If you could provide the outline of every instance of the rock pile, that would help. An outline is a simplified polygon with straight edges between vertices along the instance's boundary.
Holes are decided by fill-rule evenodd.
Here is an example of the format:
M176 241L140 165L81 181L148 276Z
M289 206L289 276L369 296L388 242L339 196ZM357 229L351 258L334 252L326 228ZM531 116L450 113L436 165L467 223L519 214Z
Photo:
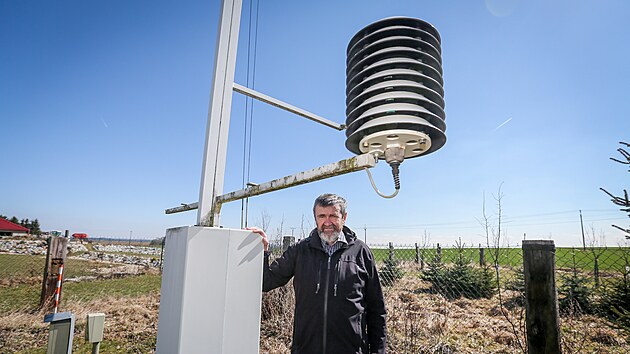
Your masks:
M70 256L83 259L100 261L112 263L128 264L156 268L160 267L160 257L161 249L152 247L129 246L123 245L108 245L94 244L93 249L97 252L89 252L85 245L77 241L71 240L68 244L68 249ZM46 240L6 240L0 239L0 252L17 254L40 255L47 255L47 244ZM138 256L132 254L155 256L154 257Z
M107 262L112 263L118 263L138 265L146 267L151 267L156 268L160 267L160 261L159 257L151 258L130 255L118 254L105 253L97 252L89 252L78 255L77 258Z
M110 245L94 244L93 246L94 250L101 252L105 252L130 253L136 254L155 255L159 256L161 252L161 248L149 247L134 246L128 245Z
M47 242L44 240L4 240L0 239L0 252L19 254L42 255L46 255L47 251Z

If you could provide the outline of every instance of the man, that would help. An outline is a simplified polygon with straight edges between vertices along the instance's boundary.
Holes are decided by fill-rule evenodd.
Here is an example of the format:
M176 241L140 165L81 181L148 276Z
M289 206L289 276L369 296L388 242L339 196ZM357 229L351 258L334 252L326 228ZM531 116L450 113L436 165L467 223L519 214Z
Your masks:
M367 245L356 237L355 233L344 225L347 217L346 202L342 197L332 194L323 194L315 200L313 211L317 227L311 232L309 237L288 248L281 257L269 265L268 239L264 231L258 228L247 228L261 235L265 251L263 277L263 291L268 291L284 285L293 277L295 296L294 329L293 334L292 353L335 353L343 354L358 353L385 353L386 341L386 314L383 296L373 255Z

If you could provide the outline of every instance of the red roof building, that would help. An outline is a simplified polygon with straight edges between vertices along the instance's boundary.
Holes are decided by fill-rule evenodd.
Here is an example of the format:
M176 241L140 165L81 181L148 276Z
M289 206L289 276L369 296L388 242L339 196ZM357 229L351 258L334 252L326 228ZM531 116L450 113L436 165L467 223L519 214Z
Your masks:
M0 218L0 236L17 236L26 235L29 233L29 229L20 225L16 224L5 219Z

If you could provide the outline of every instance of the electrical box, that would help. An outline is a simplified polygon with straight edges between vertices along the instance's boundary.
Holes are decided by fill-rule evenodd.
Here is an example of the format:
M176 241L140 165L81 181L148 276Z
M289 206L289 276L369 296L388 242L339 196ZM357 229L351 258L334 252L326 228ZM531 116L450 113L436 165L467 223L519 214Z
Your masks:
M44 318L44 323L50 323L49 337L48 341L47 354L60 354L64 353L71 354L75 320L75 315L69 312L62 313L47 314Z
M104 313L93 313L87 315L86 325L85 340L91 343L102 342L103 338L104 325L105 315Z
M259 344L262 286L263 247L260 236L246 230L192 226L167 229L164 265L162 280L156 354L250 354L259 352Z

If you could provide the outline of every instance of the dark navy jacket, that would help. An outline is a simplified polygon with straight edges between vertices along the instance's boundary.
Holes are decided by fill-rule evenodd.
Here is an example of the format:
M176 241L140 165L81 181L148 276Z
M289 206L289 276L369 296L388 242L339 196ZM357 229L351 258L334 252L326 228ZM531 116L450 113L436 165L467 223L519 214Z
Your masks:
M293 336L292 353L327 353L352 354L385 353L386 341L386 314L382 291L372 252L350 229L344 226L343 231L348 243L329 257L323 248L317 231L313 230L309 237L288 248L282 256L269 265L269 255L265 254L265 263L263 275L263 291L268 291L286 284L292 277L295 294L294 332Z

